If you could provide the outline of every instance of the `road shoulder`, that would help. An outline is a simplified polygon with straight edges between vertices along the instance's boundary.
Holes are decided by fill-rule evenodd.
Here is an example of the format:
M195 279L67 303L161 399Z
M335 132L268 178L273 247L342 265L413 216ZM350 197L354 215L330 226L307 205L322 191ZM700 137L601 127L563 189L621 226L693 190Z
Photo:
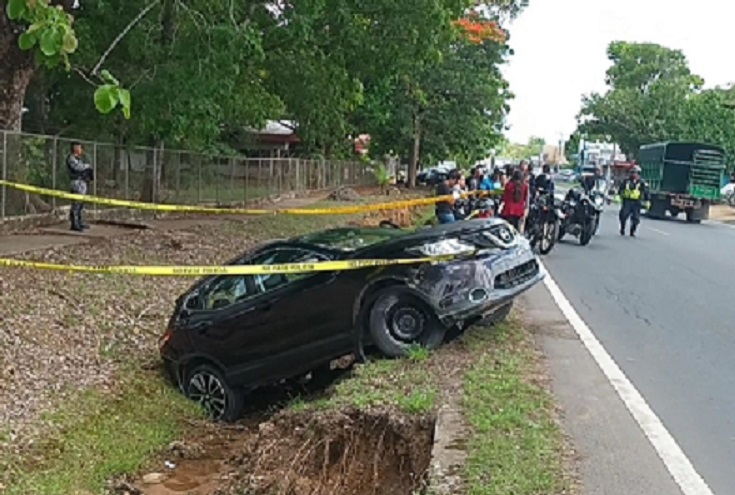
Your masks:
M614 389L584 346L544 286L538 286L522 298L522 310L526 325L534 331L537 342L545 355L552 382L552 390L561 408L562 428L571 439L578 456L578 469L583 495L615 495L623 493L630 495L671 495L682 494L679 488Z

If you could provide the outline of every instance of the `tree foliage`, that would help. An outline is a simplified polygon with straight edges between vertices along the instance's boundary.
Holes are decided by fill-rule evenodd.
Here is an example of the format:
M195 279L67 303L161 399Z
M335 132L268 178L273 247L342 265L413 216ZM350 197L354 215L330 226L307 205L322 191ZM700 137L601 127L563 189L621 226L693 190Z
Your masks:
M262 126L266 119L287 119L295 122L306 151L335 156L352 153L350 137L362 132L373 135L373 157L390 149L418 161L461 157L470 160L484 156L500 137L511 94L499 68L510 53L501 23L527 5L525 0L496 0L488 3L469 0L417 0L409 5L395 0L301 0L297 2L253 0L82 0L79 10L59 9L47 0L9 0L6 15L22 23L22 33L15 41L47 62L37 73L27 103L34 121L69 135L136 142L167 141L170 145L205 148L227 145L246 128ZM117 107L123 112L107 116Z
M508 158L517 161L534 158L540 156L546 143L544 139L536 136L530 136L526 144L512 143L506 140L503 141L499 151L499 154L505 158Z
M703 90L704 80L691 72L686 58L682 52L651 43L613 42L608 49L608 57L612 64L605 75L608 89L604 94L594 93L584 97L580 117L579 133L606 136L618 144L623 152L630 157L636 158L639 146L655 142L680 140L697 141L723 146L731 157L735 151L735 114L727 105L730 100L730 90L719 88Z
M62 64L67 71L71 70L70 56L77 51L79 43L74 27L74 17L64 9L64 5L53 3L48 0L8 0L5 11L9 20L21 24L24 28L17 38L18 47L24 51L34 51L36 65L52 69ZM94 104L101 113L106 114L119 107L126 118L130 118L131 96L129 91L121 87L120 82L107 70L100 70L101 65L99 63L91 75L99 78L100 83L94 93Z

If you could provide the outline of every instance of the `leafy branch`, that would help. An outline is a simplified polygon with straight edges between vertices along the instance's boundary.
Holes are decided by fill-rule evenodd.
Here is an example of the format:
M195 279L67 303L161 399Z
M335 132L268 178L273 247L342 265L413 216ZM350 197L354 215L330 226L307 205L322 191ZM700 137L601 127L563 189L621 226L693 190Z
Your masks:
M61 5L51 5L49 0L9 0L6 7L7 17L12 21L28 24L18 38L18 44L21 50L28 51L35 49L36 62L48 68L62 66L68 71L73 70L69 58L78 48L78 40L73 27L74 17L65 11ZM127 120L131 116L131 96L129 91L123 88L118 80L105 70L100 71L100 67L109 53L134 23L122 33L105 53L91 74L100 78L102 84L98 85L80 71L75 69L87 82L97 86L94 95L95 106L100 113L107 114L119 106Z

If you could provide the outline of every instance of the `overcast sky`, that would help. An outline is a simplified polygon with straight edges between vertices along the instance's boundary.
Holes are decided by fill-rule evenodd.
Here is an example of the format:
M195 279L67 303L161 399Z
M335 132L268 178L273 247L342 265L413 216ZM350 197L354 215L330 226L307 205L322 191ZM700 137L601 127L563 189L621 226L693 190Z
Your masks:
M511 126L508 136L513 142L526 142L529 136L536 135L545 138L550 143L558 142L560 133L569 134L575 129L575 117L580 108L581 96L586 93L604 90L604 73L609 65L606 56L606 46L613 40L652 42L683 50L693 71L704 78L707 86L722 85L735 81L735 57L732 53L735 43L735 3L725 0L674 1L670 0L530 0L530 6L509 26L511 38L510 43L515 52L504 72L516 97L511 103L511 111L508 122Z

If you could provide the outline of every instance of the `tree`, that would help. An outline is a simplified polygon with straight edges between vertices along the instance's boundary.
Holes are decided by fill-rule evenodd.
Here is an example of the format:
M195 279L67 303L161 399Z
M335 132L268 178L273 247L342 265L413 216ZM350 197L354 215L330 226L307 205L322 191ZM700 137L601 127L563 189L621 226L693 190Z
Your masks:
M684 56L681 52L653 44L614 42L608 47L608 57L613 64L607 72L608 91L604 94L594 93L583 98L579 130L584 133L610 136L627 156L635 157L641 144L669 139L684 133L685 119L684 109L688 100L703 84L703 80L690 72Z
M72 68L68 57L77 50L78 40L73 26L74 18L69 12L75 5L75 0L7 0L0 3L3 13L0 13L0 54L3 63L0 73L0 83L3 87L0 97L0 129L20 129L22 106L25 94L32 77L38 67L53 68L62 65L68 70ZM119 82L109 71L102 69L103 56L91 72L90 76L97 79L94 100L95 105L100 112L108 113L119 106L127 119L130 115L131 99L130 93L121 87Z
M581 136L578 130L573 132L566 141L564 147L565 155L568 161L572 162L574 158L578 153L581 140Z
M512 96L499 69L509 52L506 44L507 34L498 24L498 13L517 6L518 2L507 2L492 15L478 11L455 11L455 22L435 27L435 32L424 45L432 49L425 52L420 58L413 56L404 58L397 76L367 79L365 104L356 112L353 121L358 125L367 126L367 131L375 138L373 146L381 151L389 149L406 150L401 154L409 160L409 183L413 184L418 162L453 158L470 161L487 156L489 150L499 142L505 116L508 110L507 102Z
M733 95L732 89L717 88L704 91L690 98L685 109L685 120L686 124L679 139L719 145L724 148L730 160L735 159L735 111L732 107Z
M529 157L538 156L543 152L543 149L546 144L545 139L535 136L531 136L528 141L527 148L527 154Z

